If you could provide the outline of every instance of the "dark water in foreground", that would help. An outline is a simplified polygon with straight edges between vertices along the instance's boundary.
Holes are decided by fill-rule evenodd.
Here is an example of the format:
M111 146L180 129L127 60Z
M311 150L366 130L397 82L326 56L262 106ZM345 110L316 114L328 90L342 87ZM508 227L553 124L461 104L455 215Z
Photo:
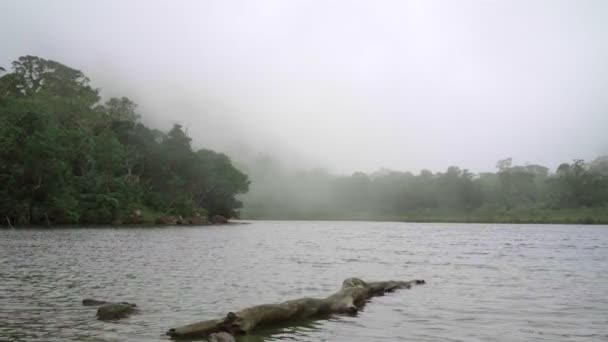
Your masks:
M283 328L247 337L246 341L608 341L608 226L566 226L376 223L352 222L260 222L226 227L175 228L68 229L0 231L0 341L165 341L164 331L171 327L218 316L249 305L280 301L302 296L324 296L336 291L344 278L355 276L374 280L424 278L429 284L373 299L357 317L337 317L331 320L312 322L302 327ZM96 321L95 309L79 304L86 297L136 302L142 310L140 314L115 323Z

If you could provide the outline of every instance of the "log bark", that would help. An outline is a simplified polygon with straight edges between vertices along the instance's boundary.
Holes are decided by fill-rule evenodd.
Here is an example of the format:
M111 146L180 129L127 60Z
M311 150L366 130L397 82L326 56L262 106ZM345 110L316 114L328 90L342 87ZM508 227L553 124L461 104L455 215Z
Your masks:
M248 333L258 328L293 322L309 318L320 318L329 316L333 314L356 314L370 298L399 289L409 288L413 285L424 284L425 280L399 281L367 282L357 278L349 278L344 281L340 290L329 297L323 298L304 298L292 300L277 304L269 304L254 306L235 312L229 312L225 317L191 324L169 329L166 334L174 338L184 338L207 337L214 333L225 332L234 336Z

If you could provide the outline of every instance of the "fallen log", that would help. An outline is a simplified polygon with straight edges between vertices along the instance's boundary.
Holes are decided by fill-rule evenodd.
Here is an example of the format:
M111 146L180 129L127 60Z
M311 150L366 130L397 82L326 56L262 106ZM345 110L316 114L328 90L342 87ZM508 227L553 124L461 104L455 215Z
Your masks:
M424 280L401 281L367 282L357 278L349 278L344 281L340 290L327 298L304 298L288 301L278 304L268 304L255 306L235 312L229 312L225 317L217 319L204 321L169 329L166 334L173 338L184 338L207 337L215 333L225 332L234 336L248 333L258 328L267 327L279 324L283 324L309 318L317 318L326 317L333 314L356 314L372 296L377 296L399 289L409 288L416 284L425 284Z

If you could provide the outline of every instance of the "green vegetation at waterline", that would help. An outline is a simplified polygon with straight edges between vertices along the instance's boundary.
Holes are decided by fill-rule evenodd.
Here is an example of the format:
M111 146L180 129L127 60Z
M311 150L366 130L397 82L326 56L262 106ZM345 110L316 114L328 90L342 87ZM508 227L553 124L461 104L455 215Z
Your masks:
M302 171L289 169L270 157L260 157L242 166L252 179L251 191L242 196L244 203L243 218L256 219L380 220L426 222L481 222L516 223L608 223L608 157L604 156L587 163L581 160L561 164L554 173L546 167L538 165L513 165L510 158L497 162L497 172L474 174L458 167L449 167L446 172L434 173L425 169L418 174L383 170L372 174L356 173L350 176L335 176L323 170Z
M284 213L278 213L278 215L266 214L262 215L246 208L240 213L244 219L283 220L300 220L305 221L309 220L332 221L383 221L429 223L482 223L539 224L608 224L608 207L594 208L562 209L536 209L498 210L480 209L469 212L436 210L425 210L405 212L400 215L378 215L374 213L367 213L363 212L357 213L352 212L340 213L328 210L324 211L307 212L303 211Z
M89 79L81 72L56 62L26 55L13 62L12 72L0 71L0 112L0 216L3 224L10 220L13 224L56 224L85 223L98 224L127 221L137 212L136 220L150 221L158 215L180 215L187 216L220 215L233 218L242 204L234 196L247 191L249 184L247 176L234 167L226 155L203 149L195 151L191 148L191 141L179 124L166 133L145 126L136 111L136 104L127 98L113 98L101 103L99 90L89 86Z
M439 174L424 170L417 174L385 170L370 174L357 172L349 176L337 176L322 170L290 170L272 158L262 157L246 162L243 156L238 170L226 155L207 150L192 150L190 139L179 124L166 132L149 128L141 122L134 103L126 97L101 100L99 90L92 88L84 73L56 62L26 55L13 62L12 71L0 70L0 224L92 224L153 222L162 215L165 222L174 222L181 216L203 223L205 216L235 217L244 202L242 217L253 219L389 220L427 222L584 223L608 223L608 157L600 157L588 163L580 160L562 164L553 172L541 165L513 165L511 159L499 160L496 172L474 174L466 169L451 167Z

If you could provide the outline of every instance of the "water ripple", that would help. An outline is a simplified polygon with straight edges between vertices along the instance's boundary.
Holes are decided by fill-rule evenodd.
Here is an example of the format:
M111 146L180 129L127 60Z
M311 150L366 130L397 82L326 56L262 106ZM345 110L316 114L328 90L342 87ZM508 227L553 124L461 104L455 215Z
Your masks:
M358 276L367 279L427 279L428 285L376 298L356 317L341 317L264 331L242 338L240 342L279 341L340 341L363 342L390 341L606 341L608 321L608 230L605 226L488 225L339 222L260 222L247 225L226 227L181 228L69 229L0 231L0 341L167 341L163 333L168 327L211 318L245 306L305 296L325 296L336 290L344 278ZM137 302L142 313L116 323L96 321L94 309L80 305L84 297Z

